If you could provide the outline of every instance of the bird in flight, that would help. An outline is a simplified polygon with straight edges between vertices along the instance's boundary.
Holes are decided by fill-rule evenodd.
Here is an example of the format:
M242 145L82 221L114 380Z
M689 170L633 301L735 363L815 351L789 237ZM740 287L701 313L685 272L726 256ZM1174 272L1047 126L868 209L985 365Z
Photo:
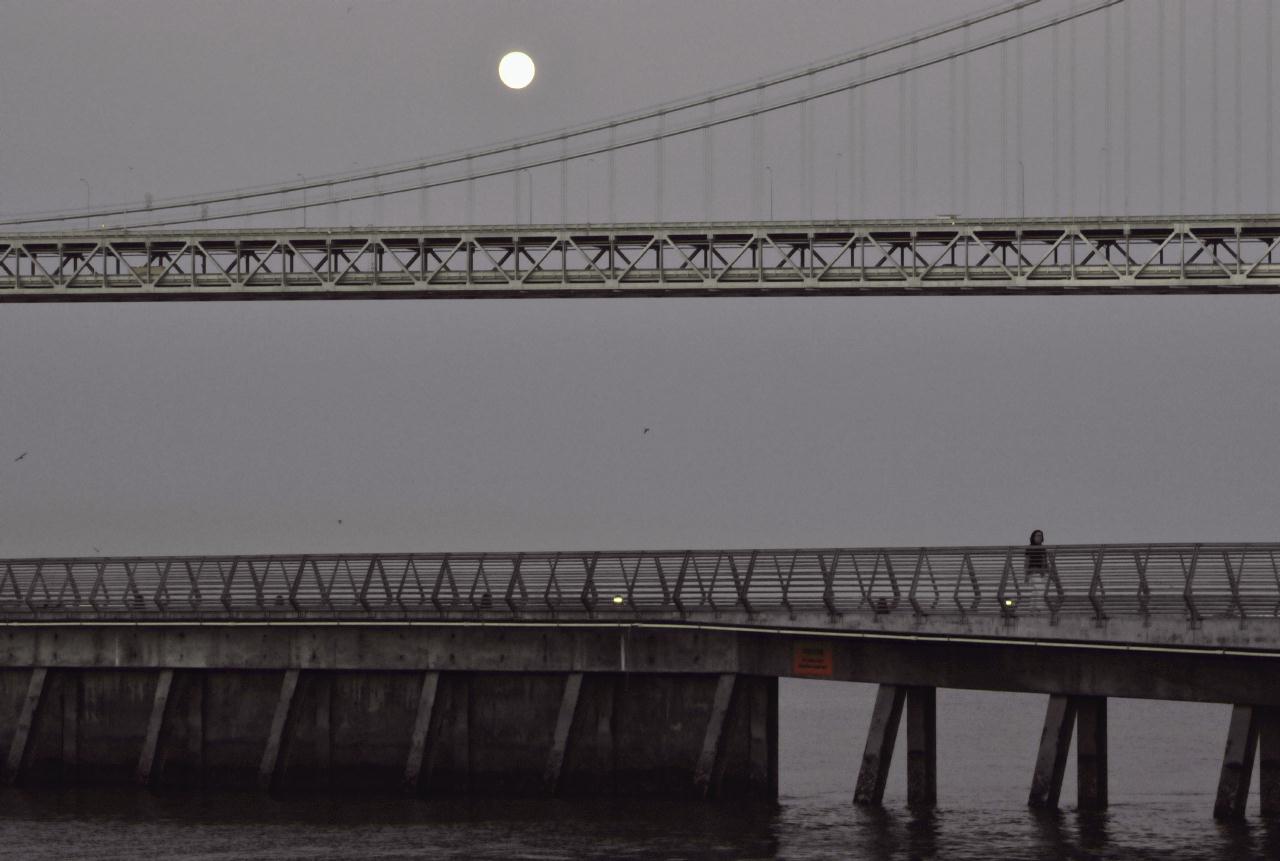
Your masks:
M24 452L14 459L14 463L22 460L27 456L28 452Z

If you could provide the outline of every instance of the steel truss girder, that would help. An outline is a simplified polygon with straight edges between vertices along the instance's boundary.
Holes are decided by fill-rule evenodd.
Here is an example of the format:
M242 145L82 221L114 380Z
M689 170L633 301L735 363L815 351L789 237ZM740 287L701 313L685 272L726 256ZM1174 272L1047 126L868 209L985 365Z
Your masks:
M1024 547L784 549L528 553L0 559L0 621L190 619L346 619L572 618L692 619L730 612L756 619L787 619L805 611L835 620L847 614L964 618L1077 617L1093 620L1183 618L1193 627L1210 618L1259 619L1273 625L1280 616L1280 544L1059 545L1032 551Z
M1082 220L868 222L709 223L383 229L375 230L248 230L189 233L71 233L0 236L0 302L394 298L867 295L1248 294L1280 292L1280 217L1151 218Z

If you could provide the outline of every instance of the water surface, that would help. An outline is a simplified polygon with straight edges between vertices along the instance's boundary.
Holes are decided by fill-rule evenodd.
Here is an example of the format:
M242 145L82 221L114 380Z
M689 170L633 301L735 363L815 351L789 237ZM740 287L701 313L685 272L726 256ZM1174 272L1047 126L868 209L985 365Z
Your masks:
M856 808L849 802L875 689L868 685L783 680L780 743L781 789L778 805L690 804L684 802L497 800L417 800L398 798L266 798L253 794L154 794L135 790L5 791L0 794L0 843L7 859L131 859L143 855L180 859L583 858L1047 858L1280 858L1280 824L1259 820L1255 795L1245 824L1215 824L1211 810L1229 710L1221 705L1112 700L1109 711L1112 807L1100 815L1076 812L1074 774L1068 771L1061 812L1033 813L1025 805L1046 696L939 691L939 809L928 815L907 811L902 762L895 762L882 811Z

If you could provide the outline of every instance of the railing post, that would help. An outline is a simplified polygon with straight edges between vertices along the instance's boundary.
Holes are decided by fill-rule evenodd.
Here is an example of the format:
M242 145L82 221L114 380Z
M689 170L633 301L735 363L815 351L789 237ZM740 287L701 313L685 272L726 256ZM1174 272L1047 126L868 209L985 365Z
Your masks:
M586 572L583 588L580 595L580 600L587 612L593 613L596 602L596 592L594 582L594 573L599 560L599 553L593 553L589 562L584 562Z
M686 615L685 606L680 596L683 588L691 554L686 551L683 555L681 564L672 593L672 602L682 618Z
M1184 566L1184 587L1183 598L1189 614L1189 621L1193 627L1197 625L1201 618L1194 598L1193 583L1200 547L1198 543L1193 548L1189 567ZM1179 553L1179 559L1181 564L1181 553Z
M839 615L834 600L834 589L833 585L834 571L839 552L833 556L830 571L828 568L825 558L820 551L817 555L823 579L823 603L831 617L835 618Z
M922 548L918 551L916 563L908 593L908 600L916 617L922 617L926 615L923 610L916 597L918 583L923 567L925 555L925 550Z
M1091 580L1088 595L1089 600L1094 610L1095 619L1100 622L1106 620L1105 609L1105 592L1102 585L1102 574L1105 551L1100 545L1094 552L1094 571Z

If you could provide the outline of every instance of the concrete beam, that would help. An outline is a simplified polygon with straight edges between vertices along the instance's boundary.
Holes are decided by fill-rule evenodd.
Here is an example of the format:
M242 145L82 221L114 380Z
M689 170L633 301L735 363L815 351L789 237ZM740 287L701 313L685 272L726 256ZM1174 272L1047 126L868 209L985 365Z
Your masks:
M1077 741L1078 809L1105 809L1108 804L1108 751L1107 728L1107 699L1103 697L1076 697Z
M261 789L270 790L275 784L281 751L284 744L299 680L300 670L290 669L285 672L259 771L258 782Z
M913 687L908 689L906 702L907 724L907 784L908 804L913 807L934 807L937 801L936 750L936 689L931 687Z
M1213 816L1218 819L1239 819L1244 818L1259 732L1256 707L1244 703L1233 706Z
M854 803L870 805L881 805L904 703L906 698L907 688L895 685L881 685L878 690L854 795Z
M1033 808L1057 808L1076 717L1076 703L1074 698L1061 695L1050 695L1035 767L1028 803Z
M583 673L571 673L567 676L559 709L551 747L544 774L544 780L549 794L556 794L558 784L573 723L576 714L583 677Z
M438 671L427 671L424 675L417 711L411 737L410 747L403 782L405 789L414 792L418 791L420 776L424 768L429 733L434 714L440 675Z
M3 777L5 783L12 785L19 781L29 753L29 744L35 723L39 714L48 673L47 667L35 667L32 671L27 691L12 740Z
M694 773L694 783L696 791L703 797L709 796L713 775L718 761L726 716L730 707L736 680L736 674L727 673L719 675L713 698L712 709L707 725L700 755Z
M175 672L171 669L165 669L160 671L157 681L147 730L135 775L136 782L142 786L150 786L153 780L153 767L163 728L170 694Z
M197 626L0 626L0 666L63 669L211 669L280 671L290 667L308 670L487 672L620 672L619 631L625 629L629 670L650 673L738 673L763 676L793 676L795 644L820 642L832 652L833 680L930 687L1252 704L1280 707L1280 686L1263 684L1276 658L1270 654L1176 653L1039 644L1009 640L935 642L877 630L868 638L817 632L806 635L689 628L536 626L361 625L217 625Z

